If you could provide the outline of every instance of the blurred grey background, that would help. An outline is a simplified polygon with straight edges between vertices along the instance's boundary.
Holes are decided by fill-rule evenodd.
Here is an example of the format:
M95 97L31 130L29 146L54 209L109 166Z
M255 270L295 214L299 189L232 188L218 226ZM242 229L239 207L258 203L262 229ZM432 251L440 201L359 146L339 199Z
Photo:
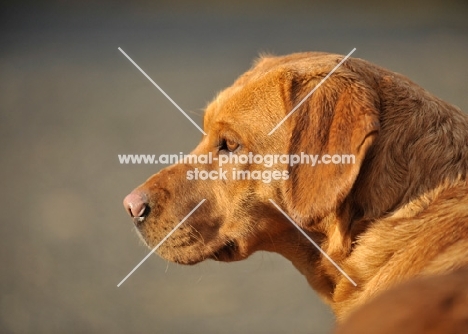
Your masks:
M163 154L189 152L201 138L199 131L157 91L116 48L121 47L200 125L203 108L212 97L250 67L253 60L262 52L281 54L303 51L324 51L345 54L355 47L354 57L363 58L406 75L439 97L468 111L468 36L467 5L465 1L392 1L376 5L374 1L324 2L237 1L228 3L212 1L139 1L68 1L2 2L0 22L0 93L1 183L0 204L2 216L0 227L0 333L328 333L333 326L333 316L290 263L275 254L259 253L242 262L228 264L209 262L190 267L178 266L152 255L119 289L115 285L149 252L139 240L121 203L126 194L161 167L146 165L119 165L117 154L134 153Z

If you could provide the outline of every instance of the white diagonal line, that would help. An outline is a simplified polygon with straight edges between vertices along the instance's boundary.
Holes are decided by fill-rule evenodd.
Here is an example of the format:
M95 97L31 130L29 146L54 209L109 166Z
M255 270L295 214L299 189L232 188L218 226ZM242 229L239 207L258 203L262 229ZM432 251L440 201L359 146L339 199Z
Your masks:
M129 277L147 260L149 256L155 252L176 230L203 204L206 199L203 199L200 203L175 226L154 248L151 251L143 260L141 260L139 264L135 266L135 268L116 286L119 287L127 280L128 276Z
M327 74L327 76L322 79L317 86L313 87L315 88L305 96L287 115L268 133L268 137L269 136L275 132L279 126L280 126L299 108L317 89L336 71L351 55L356 49L357 48L353 48L331 71Z
M205 135L207 134L188 116L181 107L175 103L169 95L165 93L165 91L150 78L133 60L119 47L118 50L136 67L153 85L171 102L188 120L201 132Z
M358 286L357 285L340 267L330 258L328 254L321 249L301 228L277 205L272 199L269 199L272 204L293 224L316 248L344 275L354 286Z

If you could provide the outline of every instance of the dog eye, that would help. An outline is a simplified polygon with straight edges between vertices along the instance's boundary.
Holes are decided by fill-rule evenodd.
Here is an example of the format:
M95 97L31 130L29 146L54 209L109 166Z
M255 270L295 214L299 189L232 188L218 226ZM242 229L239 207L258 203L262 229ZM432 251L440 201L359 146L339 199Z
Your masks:
M239 146L240 145L236 142L232 140L227 139L226 141L226 145L227 149L231 152L234 152Z
M219 151L225 151L234 152L239 146L239 144L233 140L229 139L222 139L219 145Z

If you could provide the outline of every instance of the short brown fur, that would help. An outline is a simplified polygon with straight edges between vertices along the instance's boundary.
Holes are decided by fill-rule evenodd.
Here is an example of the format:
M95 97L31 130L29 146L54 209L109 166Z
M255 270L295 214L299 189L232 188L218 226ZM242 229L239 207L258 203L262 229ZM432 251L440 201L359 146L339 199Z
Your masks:
M139 232L150 247L156 245L203 197L207 200L158 251L163 258L180 263L193 264L208 259L227 261L241 260L258 250L278 252L290 260L307 279L309 283L335 311L338 319L343 319L353 310L380 292L414 277L447 273L468 265L468 117L457 108L437 98L403 76L386 70L360 59L348 59L272 135L267 135L330 71L344 57L326 53L302 53L287 56L262 58L230 87L219 94L206 110L204 120L205 135L192 154L228 154L218 148L226 140L237 149L234 154L335 154L355 154L356 163L349 165L320 164L316 166L298 165L291 167L276 165L272 168L288 171L288 179L265 183L260 180L216 181L187 180L187 172L196 168L209 171L218 169L217 163L206 165L191 163L173 165L160 171L135 190L148 196L149 214L137 224ZM357 288L309 243L272 204L269 199L273 200L308 233L357 284ZM227 164L224 168L242 170L267 169L262 165Z
M395 334L429 334L468 333L468 270L464 269L442 275L417 278L392 288L379 295L363 306L352 312L348 318L335 330L334 334Z

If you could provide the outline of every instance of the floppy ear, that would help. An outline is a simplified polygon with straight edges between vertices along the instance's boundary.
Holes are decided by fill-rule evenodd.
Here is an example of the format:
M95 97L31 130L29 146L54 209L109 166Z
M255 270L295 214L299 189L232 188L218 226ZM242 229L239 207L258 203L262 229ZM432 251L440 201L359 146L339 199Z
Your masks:
M378 97L372 89L353 74L346 73L335 73L316 90L296 111L292 116L289 124L291 133L289 149L289 154L319 156L316 165L312 166L312 161L308 164L299 164L289 167L289 178L285 182L285 201L290 213L297 222L302 224L306 227L314 220L325 216L338 208L350 192L358 175L367 151L372 144L379 130ZM320 78L306 78L302 77L293 79L288 85L289 94L285 94L289 99L287 103L292 110L319 82ZM352 161L345 161L347 156Z

